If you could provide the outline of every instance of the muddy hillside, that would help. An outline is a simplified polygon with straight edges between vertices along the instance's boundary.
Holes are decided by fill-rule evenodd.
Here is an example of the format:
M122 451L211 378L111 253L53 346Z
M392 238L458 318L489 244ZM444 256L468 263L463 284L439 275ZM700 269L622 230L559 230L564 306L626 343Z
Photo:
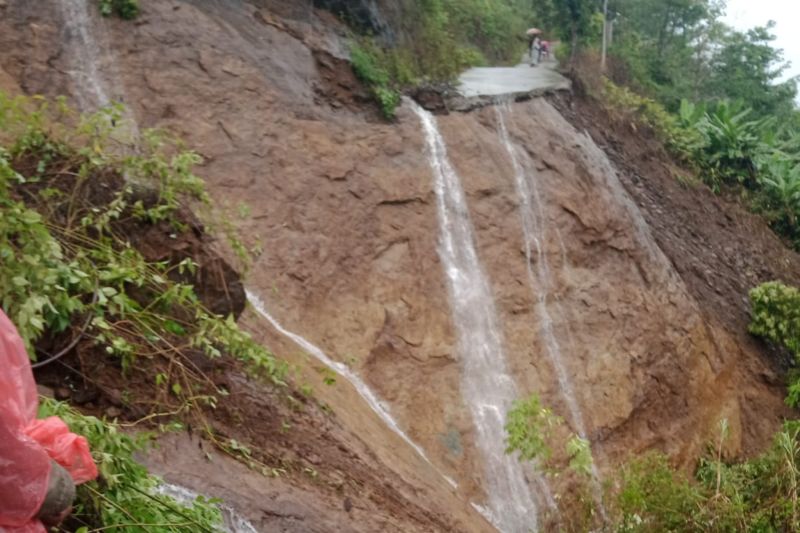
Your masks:
M512 400L535 393L593 446L598 487L630 453L658 448L686 467L703 452L721 418L729 421L728 457L748 456L765 448L786 412L782 374L764 345L747 335L747 289L769 279L800 280L800 263L761 222L737 207L682 187L673 177L663 154L637 133L592 110L569 92L434 116L406 99L391 122L382 118L348 63L347 30L329 10L351 2L304 2L169 0L145 3L136 21L100 17L89 0L9 0L0 2L0 88L29 94L66 95L83 110L121 100L140 128L161 127L177 134L204 157L198 170L215 200L240 227L248 246L262 249L243 282L251 302L239 321L281 357L297 365L300 377L333 412L333 423L310 414L298 422L309 439L292 451L307 461L335 463L343 480L355 475L359 485L328 486L307 477L270 479L243 473L234 481L212 463L199 470L178 449L195 447L172 439L152 464L181 485L226 498L263 531L492 531L491 524L510 532L553 509L560 482L516 469L502 453L502 413ZM361 2L351 16L389 40L403 38L402 3ZM242 378L236 390L265 405L247 415L269 412L269 396ZM255 418L240 421L270 447ZM332 423L326 438L313 437L314 429Z

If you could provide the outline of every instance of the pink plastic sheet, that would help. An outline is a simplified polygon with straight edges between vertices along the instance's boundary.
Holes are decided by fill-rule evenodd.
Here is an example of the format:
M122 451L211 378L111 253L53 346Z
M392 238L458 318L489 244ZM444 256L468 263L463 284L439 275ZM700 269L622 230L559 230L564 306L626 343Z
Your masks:
M37 421L38 395L30 363L22 340L15 327L0 308L0 530L9 533L38 533L46 531L40 522L34 518L45 498L49 480L51 459L65 468L77 484L93 479L97 476L97 468L92 459L86 438L70 433L65 423L55 416Z

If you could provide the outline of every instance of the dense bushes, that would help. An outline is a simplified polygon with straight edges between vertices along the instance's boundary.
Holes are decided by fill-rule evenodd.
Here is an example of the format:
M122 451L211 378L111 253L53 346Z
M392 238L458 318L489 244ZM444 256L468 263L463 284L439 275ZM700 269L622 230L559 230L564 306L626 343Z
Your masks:
M395 108L400 104L400 94L396 88L397 83L392 81L398 79L391 75L385 66L388 62L386 53L372 41L364 39L360 44L354 44L351 48L351 58L353 69L358 78L370 87L374 97L380 106L385 118L394 118Z
M787 422L775 436L771 447L764 453L748 461L726 462L723 452L729 434L726 420L720 422L718 435L692 474L676 469L664 453L651 452L629 460L607 478L603 510L597 509L598 499L585 497L593 492L591 484L597 482L591 476L592 459L587 442L572 436L565 451L571 459L569 465L553 462L551 445L561 439L557 434L562 422L535 398L516 403L508 416L507 430L508 453L517 452L522 459L534 462L540 471L557 476L573 471L583 475L572 476L568 495L558 498L572 507L560 520L560 531L594 531L601 518L606 521L602 530L621 533L674 531L723 532L743 531L754 532L797 531L800 525L800 503L797 498L800 487L800 422Z
M615 530L621 532L677 531L720 532L744 531L755 532L797 531L800 525L797 497L800 472L800 427L795 423L788 423L775 437L772 445L767 452L749 461L728 464L722 460L719 448L712 449L713 457L702 459L693 479L674 469L664 455L654 453L635 459L623 467L619 480L621 488L615 500ZM719 441L715 446L722 446L727 428L723 422Z
M181 202L190 198L208 203L201 181L190 170L200 159L195 153L180 150L172 140L153 131L143 133L137 156L116 155L111 147L119 142L112 125L121 121L120 108L109 108L88 117L75 117L61 102L55 106L37 99L19 98L11 99L0 93L0 206L5 214L0 220L0 289L3 307L18 328L33 356L35 343L46 335L57 335L85 315L93 317L81 334L108 353L119 357L124 368L129 367L137 353L161 354L165 346L191 346L213 357L220 355L220 346L272 380L281 382L283 366L228 319L211 314L199 301L191 284L175 281L185 272L194 272L197 266L189 257L178 264L148 260L130 244L130 229L163 223L174 229L174 236L189 230L178 215Z

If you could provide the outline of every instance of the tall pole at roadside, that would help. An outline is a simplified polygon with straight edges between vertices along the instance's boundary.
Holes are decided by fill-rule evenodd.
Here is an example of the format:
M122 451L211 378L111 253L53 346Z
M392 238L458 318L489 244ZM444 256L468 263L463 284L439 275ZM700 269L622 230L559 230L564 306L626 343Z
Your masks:
M606 71L607 48L608 44L608 0L604 0L603 7L603 32L602 39L601 62L601 67L602 73Z

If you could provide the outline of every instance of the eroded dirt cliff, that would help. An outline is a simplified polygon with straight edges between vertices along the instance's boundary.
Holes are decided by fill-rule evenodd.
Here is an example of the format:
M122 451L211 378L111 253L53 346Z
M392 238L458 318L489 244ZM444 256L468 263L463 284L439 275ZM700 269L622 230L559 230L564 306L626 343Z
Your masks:
M338 456L295 443L291 451L323 469L327 459L358 488L344 495L306 479L264 481L265 492L290 486L292 518L259 516L262 527L278 524L285 530L376 530L389 524L396 530L486 530L489 526L468 504L483 501L482 462L473 445L474 427L460 395L460 368L444 276L437 251L438 228L431 173L420 125L408 108L400 108L395 124L381 121L346 63L345 31L330 14L298 5L294 9L263 3L167 0L147 3L137 22L90 17L97 49L93 60L110 97L126 102L141 127L165 127L186 139L206 160L199 170L214 198L231 212L250 244L264 248L245 281L278 320L360 374L390 406L401 427L424 449L437 469L459 482L457 491L378 420L343 380L324 386L319 364L248 310L243 322L278 353L299 365L298 382L315 384L315 394L333 408L337 422L314 444L345 447ZM545 99L512 104L507 120L512 143L520 149L541 196L542 246L554 282L546 300L567 371L603 476L630 453L658 447L686 465L699 455L722 417L730 421L729 454L751 453L764 445L784 414L782 382L763 347L746 336L746 288L775 275L798 280L798 260L771 237L762 222L715 200L700 206L697 192L685 191L646 154L613 146L615 134L603 134L605 118L559 102L570 122ZM439 117L440 127L468 198L479 254L492 285L510 367L522 393L535 393L571 421L543 340L535 293L529 285L514 169L500 137L496 109L491 108ZM33 3L17 0L0 9L0 67L24 92L75 95L81 90L81 50L88 44L66 20L55 0ZM269 432L258 432L258 420L242 420L242 434L269 446ZM735 246L743 227L770 245ZM610 162L592 138L573 127L590 127L595 139L619 152ZM363 498L363 521L353 516L342 500ZM730 230L724 245L707 228L715 223ZM259 390L240 382L241 393L257 402ZM321 422L309 414L299 435Z

